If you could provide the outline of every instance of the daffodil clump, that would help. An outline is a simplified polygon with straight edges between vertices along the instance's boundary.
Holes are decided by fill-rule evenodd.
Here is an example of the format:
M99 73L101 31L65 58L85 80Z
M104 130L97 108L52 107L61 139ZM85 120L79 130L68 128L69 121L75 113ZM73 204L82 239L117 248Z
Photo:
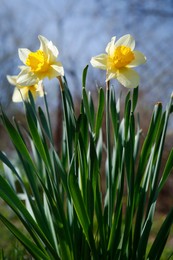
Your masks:
M167 215L154 239L152 232L157 199L173 167L173 148L171 151L165 165L161 164L166 132L170 115L173 111L173 95L164 112L160 102L155 105L148 132L141 145L141 131L136 111L138 96L139 75L133 68L146 62L146 58L141 52L134 50L135 42L132 36L128 34L117 40L114 36L106 47L106 53L93 57L90 62L94 67L105 70L106 88L97 88L99 98L93 100L91 93L87 91L86 82L88 66L84 69L82 76L82 94L80 106L80 114L76 113L72 95L65 77L63 67L58 58L58 49L43 36L39 36L40 47L35 53L27 49L19 49L19 57L24 65L20 66L20 73L16 76L7 76L8 81L15 86L12 101L17 102L23 101L25 112L26 123L24 129L17 120L11 121L1 108L0 115L0 121L6 130L14 146L18 160L17 164L7 156L5 152L0 151L0 196L10 207L23 225L22 231L16 227L14 223L0 212L0 219L22 244L29 253L29 258L49 260L81 260L85 259L92 260L131 260L160 260L173 224L173 207ZM58 126L62 131L53 133L51 123L48 105L43 85L44 79L58 78L61 92L63 119L58 121ZM131 90L126 94L123 110L121 104L121 99L109 81L115 78L123 85ZM44 97L44 109L36 106L35 99L39 96ZM57 147L54 139L55 134L59 140Z

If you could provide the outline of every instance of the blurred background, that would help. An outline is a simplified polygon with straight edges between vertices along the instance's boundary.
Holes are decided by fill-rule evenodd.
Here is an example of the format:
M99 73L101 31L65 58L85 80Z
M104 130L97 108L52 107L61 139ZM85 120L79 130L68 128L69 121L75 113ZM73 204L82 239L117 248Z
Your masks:
M105 48L111 37L115 35L119 38L123 35L128 33L132 34L136 41L136 49L140 50L147 56L147 63L139 68L141 79L140 91L144 94L145 103L149 106L158 101L167 102L172 91L173 85L173 50L172 46L173 40L173 0L147 0L143 1L131 0L126 1L124 0L115 1L111 0L90 0L84 1L70 0L66 1L60 0L42 0L38 1L32 0L0 0L0 70L0 101L5 108L13 111L17 108L16 104L11 104L11 97L13 90L13 86L9 85L6 79L6 74L19 74L18 66L22 64L18 57L18 48L24 47L36 51L39 47L38 35L40 34L53 41L60 51L59 59L62 61L69 84L74 93L80 93L81 89L81 74L83 69L89 62L91 57L104 52ZM104 85L105 74L101 71L89 67L88 85L95 87L96 84ZM58 102L56 94L57 90L56 81L44 83L46 86L53 85L48 93L48 97L51 101L52 110L56 108ZM116 82L112 82L114 83L116 88Z
M14 87L7 82L6 75L15 75L19 73L18 67L21 63L18 57L18 48L27 48L35 52L39 47L38 35L40 34L46 37L54 43L58 48L60 53L59 59L63 64L69 85L75 97L79 97L81 92L81 77L83 68L90 62L91 57L104 52L106 45L115 34L118 38L125 34L129 33L136 39L136 49L141 51L147 56L147 63L136 70L140 73L141 81L139 91L140 95L139 110L141 117L141 123L145 133L154 104L159 101L166 105L173 90L173 0L147 0L143 1L131 0L126 1L100 0L41 0L37 1L33 0L0 0L0 102L9 116L16 114L21 114L23 110L23 105L12 103L11 99ZM58 103L58 83L55 79L51 81L45 81L49 106L51 110L51 118L56 132ZM97 85L105 86L105 73L89 66L87 85L88 88L95 90ZM171 190L173 183L170 179L166 189L163 193L166 197L160 207L160 211L164 212L168 210L173 201ZM168 140L165 150L165 159L167 156L167 152L173 144L172 132L173 126L173 119L171 119ZM3 149L10 145L4 137L4 131L0 126L0 148ZM116 81L112 81L118 93L125 90Z

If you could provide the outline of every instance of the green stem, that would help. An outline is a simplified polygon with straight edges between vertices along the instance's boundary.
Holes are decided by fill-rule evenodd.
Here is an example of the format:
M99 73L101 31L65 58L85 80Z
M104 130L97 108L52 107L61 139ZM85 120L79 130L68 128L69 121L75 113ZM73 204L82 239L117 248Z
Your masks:
M107 150L108 168L108 186L107 184L108 190L108 225L110 228L112 221L112 175L111 168L112 170L111 161L111 153L110 136L110 113L109 109L110 103L110 94L109 81L107 81L106 86L106 134Z

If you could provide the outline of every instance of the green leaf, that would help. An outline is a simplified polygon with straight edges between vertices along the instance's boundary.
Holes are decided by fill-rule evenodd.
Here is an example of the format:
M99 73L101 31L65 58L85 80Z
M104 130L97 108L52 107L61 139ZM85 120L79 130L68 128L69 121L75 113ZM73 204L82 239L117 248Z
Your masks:
M54 200L52 203L52 200L48 194L52 192L49 190L46 191L47 196L48 197L44 196L44 208L48 222L50 226L51 232L53 236L54 242L54 249L55 247L57 252L58 252L60 248L61 259L65 259L63 260L69 259L73 259L73 253L70 249L68 243L68 234L66 229L65 224L67 224L65 217L64 220L64 226L63 224L59 222L59 215L58 217L55 211L55 204ZM63 209L59 207L62 207L62 205L57 205L59 211ZM54 217L56 217L56 221L52 221L54 220ZM57 241L57 236L59 240L60 241ZM59 247L58 249L58 244L59 242ZM62 213L61 216L62 218ZM51 211L50 209L51 207Z
M147 216L147 218L144 224L143 230L142 231L141 236L139 240L139 244L137 252L137 260L144 259L144 258L146 254L147 245L153 221L154 214L156 203L153 203ZM152 257L151 259L153 259Z
M140 189L137 191L135 190L134 198L138 201L137 208L136 219L134 227L134 241L133 252L135 258L137 247L138 249L138 244L139 244L142 231L142 227L144 219L145 209L146 202L147 198L147 194L150 182L152 178L153 168L154 150L155 147L153 147L150 154L150 157L148 158L148 162L145 170L143 174L143 177L142 182L140 185Z
M140 145L140 138L142 130L140 129L139 114L137 116L137 132L135 136L134 151L134 155L133 155L136 160L138 153Z
M54 149L52 147L53 151L53 158L55 170L55 174L57 174L58 173L61 180L63 184L64 188L67 193L68 198L70 199L69 188L68 190L67 179L67 175L62 163L58 155Z
M132 111L133 113L135 109L137 104L138 98L138 87L137 87L133 89L133 93L132 104Z
M32 167L33 168L35 168L35 166L32 160L28 150L25 143L24 143L23 139L20 134L14 127L6 116L1 110L2 114L0 117L1 117L3 124L5 127L10 136L11 140L17 149L19 150L22 155L28 162Z
M28 251L31 255L37 259L45 259L49 260L50 258L45 250L42 247L42 250L41 250L30 240L17 228L12 224L4 217L0 213L0 219L6 226L16 237L24 246ZM58 257L57 259L59 259Z
M102 88L100 88L99 91L99 97L98 106L96 118L95 131L95 139L97 140L99 136L101 126L102 126L103 115L104 111L104 92Z
M90 223L88 215L86 211L86 208L82 198L81 192L78 185L76 176L75 176L73 171L71 170L69 174L68 181L69 188L70 192L73 202L76 212L78 216L79 221L83 229L85 235L89 243L89 235L88 230L89 232Z
M151 194L149 198L148 208L147 212L148 212L151 204L156 200L158 183L160 166L161 166L162 153L163 153L165 139L168 123L170 112L171 107L172 103L172 99L171 99L169 104L168 104L165 112L163 115L161 123L159 128L157 137L156 142L156 161L152 178L151 187Z
M48 168L50 167L46 152L45 153L46 146L43 145L43 140L40 135L42 135L41 134L38 127L39 127L38 122L34 116L33 118L32 108L31 108L29 103L25 102L26 111L26 115L29 129L30 129L30 132L35 145L37 148L37 149L39 152L42 159L45 163L45 164Z
M68 88L66 86L65 89L61 92L62 94L63 111L64 119L64 123L65 138L67 142L67 148L69 164L71 162L73 155L74 133L76 126L76 120L74 112L73 103L71 99L72 99Z
M43 111L40 106L38 109L38 110L40 121L43 128L46 134L49 139L49 141L52 141L52 137L49 126L48 125L47 120Z
M0 260L5 260L7 258L5 258L3 249L1 249L0 256Z
M125 120L125 137L124 135L125 141L127 141L128 135L130 124L130 119L131 105L131 100L128 100L125 107L125 118L124 116Z
M130 91L129 91L126 96L125 101L125 110L126 112L127 108L130 98L130 93L131 95Z
M31 105L32 109L34 115L36 115L36 112L35 101L32 94L30 90L29 89L28 98L29 96L29 101Z
M115 91L114 89L111 89L110 104L110 108L112 123L113 125L114 135L116 139L118 134L119 129L120 119L119 102L119 100L116 104Z
M85 137L80 134L79 133L78 142L77 150L79 161L79 165L81 182L81 191L84 201L87 202L87 185L89 169L89 165L87 159L87 149L85 149L85 144L84 146L85 138Z
M162 251L158 253L161 255L162 252L166 241L168 237L170 230L171 227L173 223L173 209L171 209L171 210L164 221L153 243L150 250L148 255L147 258L152 260L156 259L157 255L159 250L157 249L162 248Z
M172 168L173 168L173 149L172 149L167 160L162 176L159 184L158 191L159 192L161 191L170 173Z
M89 65L88 65L84 68L82 76L82 87L85 88L86 86L86 79Z
M1 150L0 152L0 160L9 167L12 172L18 177L19 180L20 178L20 177L14 166L12 164L7 157Z
M96 206L97 200L99 204L100 202L98 197L97 199L96 192L97 187L99 184L99 179L100 175L99 168L98 160L96 152L96 149L93 137L90 133L90 159L89 174L88 187L88 203L90 207L91 211L90 213L91 213L90 217L91 223L93 223L94 213L94 203ZM93 210L92 208L93 206Z
M74 107L73 100L69 87L65 76L63 77L64 81L64 86L65 94L67 98L67 100L69 105L72 109L74 112Z
M16 194L6 181L4 179L0 174L0 196L12 209L17 215L25 227L36 243L40 245L41 247L41 242L38 238L36 234L37 233L41 240L42 240L52 253L56 255L56 254L49 241L49 235L50 235L47 231L47 234L44 234L40 227L37 224L24 205L19 199ZM45 216L41 216L43 220ZM45 221L44 226L46 223ZM46 225L45 228L46 230Z
M108 243L108 251L113 252L117 252L118 246L120 242L120 240L122 236L121 232L122 218L122 198L123 200L122 191L124 190L117 190L117 200L115 212L113 218L113 223L111 229L110 235Z
M89 107L92 121L93 129L94 129L95 114L95 112L93 100L91 94L91 93L89 90L88 97Z
M96 250L93 236L91 228L91 226L89 218L81 193L77 180L76 176L75 176L73 168L74 168L74 165L72 163L71 169L69 173L68 182L70 192L73 202L74 207L83 231L88 242L91 248L94 257L95 256L96 258Z
M77 132L81 132L80 133L82 137L82 139L83 145L85 150L87 151L89 144L89 133L88 135L89 129L88 122L86 114L84 112L81 114L80 115L77 122L78 127Z
M157 103L159 104L155 105L152 117L148 131L147 135L144 141L141 152L140 151L140 156L136 180L135 189L139 189L141 180L143 176L142 175L142 174L144 171L150 155L151 151L152 148L158 133L158 130L161 123L162 117L162 105L161 103Z
M94 126L94 116L91 112L90 108L90 104L88 96L86 92L85 88L83 88L83 92L81 93L83 93L82 98L83 96L83 102L86 114L87 117L90 124L91 129L93 132Z

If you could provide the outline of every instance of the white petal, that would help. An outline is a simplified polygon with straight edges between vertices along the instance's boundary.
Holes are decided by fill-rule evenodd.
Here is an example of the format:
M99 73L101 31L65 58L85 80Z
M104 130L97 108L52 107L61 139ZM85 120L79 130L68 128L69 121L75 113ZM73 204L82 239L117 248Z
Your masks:
M56 59L59 53L58 49L56 47L53 43L43 36L39 35L38 37L40 41L40 50L41 50L48 56L50 64L51 63L53 63Z
M23 66L25 65L19 67L21 70L20 74L21 73L31 73L31 68L27 66Z
M57 57L59 53L58 49L56 47L52 42L51 40L48 45L48 47L50 51L53 55L53 56L57 58Z
M115 36L111 38L111 40L107 45L105 50L111 57L115 49L115 44L116 36Z
M22 102L22 99L21 94L18 88L16 87L14 90L12 98L13 103L14 102Z
M41 80L40 82L39 80L38 85L36 90L39 96L42 97L44 94L43 84Z
M20 66L17 67L21 70L28 69L29 69L26 65L22 65Z
M52 68L49 73L48 76L49 79L60 76L64 76L64 70L60 62L54 65L51 65L51 69Z
M18 76L17 80L17 84L23 86L29 86L34 85L38 82L38 78L31 72L26 69L25 69L21 71Z
M131 48L131 50L134 50L135 46L135 41L133 37L129 34L123 36L118 40L117 41L115 44L115 47L122 46L126 46Z
M90 62L92 65L94 67L105 70L108 68L106 68L107 62L107 54L101 54L97 56L91 58Z
M146 58L141 52L137 51L133 51L135 58L131 63L127 65L127 67L132 68L140 65L145 63L146 62Z
M7 79L9 82L11 84L16 86L17 82L16 84L17 78L17 76L13 76L7 75Z
M46 54L48 55L48 50L49 40L43 36L39 35L38 37L40 42L40 50L41 50Z
M29 54L31 51L29 49L25 48L22 48L18 49L18 54L21 61L25 64L26 63L26 59L27 59Z
M139 84L139 76L137 72L131 69L125 68L126 69L122 69L118 71L117 76L117 80L125 87L130 88L134 88L138 86Z
M50 44L49 43L49 40L45 37L41 35L38 35L38 39L39 39L41 44L46 45Z

